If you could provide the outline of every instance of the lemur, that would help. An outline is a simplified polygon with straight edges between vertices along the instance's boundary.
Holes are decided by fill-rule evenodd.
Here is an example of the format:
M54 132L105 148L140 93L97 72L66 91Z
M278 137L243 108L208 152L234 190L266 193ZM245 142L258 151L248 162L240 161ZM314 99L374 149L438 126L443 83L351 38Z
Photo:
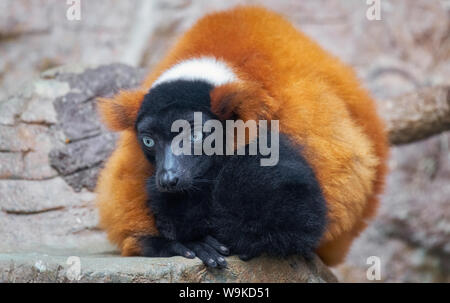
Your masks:
M99 177L97 191L101 226L107 231L109 239L118 246L124 256L168 254L155 251L150 239L171 239L167 226L159 221L171 210L170 203L163 203L169 194L152 185L161 181L162 163L156 155L162 141L158 138L144 138L143 134L152 127L145 122L148 117L156 117L161 127L177 117L188 115L195 109L221 121L232 120L279 121L280 137L280 164L269 168L254 165L258 157L231 157L210 175L207 166L218 159L195 156L173 168L179 182L197 177L215 182L197 184L202 190L194 193L198 202L187 199L172 210L182 210L181 217L203 216L205 224L194 222L177 225L175 230L191 234L168 249L173 254L198 256L208 263L211 256L218 267L225 264L221 258L228 253L235 253L248 258L264 253L283 255L290 253L308 254L313 250L328 266L336 265L343 261L352 243L375 214L387 169L388 141L384 125L376 111L375 103L361 86L353 71L289 23L284 17L260 7L238 7L230 10L212 13L202 18L182 36L166 56L137 89L119 92L114 98L100 100L99 108L106 125L121 133L116 148ZM144 145L152 140L155 145L155 158ZM204 229L211 224L216 229L197 232L194 228ZM156 110L167 105L167 112ZM184 165L194 165L189 169L183 169ZM322 216L322 203L326 211ZM158 131L167 133L165 128Z

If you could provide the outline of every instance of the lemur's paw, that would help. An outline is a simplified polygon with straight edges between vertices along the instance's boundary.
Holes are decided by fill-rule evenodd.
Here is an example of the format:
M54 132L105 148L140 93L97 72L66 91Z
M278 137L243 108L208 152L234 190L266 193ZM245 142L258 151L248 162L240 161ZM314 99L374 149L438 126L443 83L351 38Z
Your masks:
M194 242L187 243L186 246L193 251L198 258L203 261L206 266L214 268L219 267L226 267L227 263L224 257L229 254L229 249L225 246L220 243L215 239L207 235L203 240Z
M228 256L230 253L229 249L224 245L222 244L212 236L206 236L204 240L206 244L207 244L212 247L221 254L225 256Z
M146 237L142 237L140 241L141 247L141 255L147 257L164 257L181 256L192 259L195 258L195 253L184 245L177 241L160 237L148 236Z
M182 244L178 242L174 241L175 242L171 242L169 250L171 251L173 255L177 255L182 256L186 258L192 259L196 256L194 252Z

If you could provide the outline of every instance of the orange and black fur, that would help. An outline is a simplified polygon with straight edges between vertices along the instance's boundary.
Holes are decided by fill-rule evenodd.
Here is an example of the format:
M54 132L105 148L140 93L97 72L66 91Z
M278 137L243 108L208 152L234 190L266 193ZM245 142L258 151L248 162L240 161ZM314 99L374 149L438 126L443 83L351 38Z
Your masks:
M111 100L101 100L100 111L105 122L111 129L121 132L116 149L100 175L97 188L101 225L108 233L109 240L118 245L124 256L143 255L142 238L159 235L154 218L146 201L153 199L146 192L146 181L154 172L154 168L145 156L137 136L135 123L144 98L158 81L177 76L170 72L180 63L201 58L214 58L226 66L224 72L233 74L227 81L218 81L210 91L210 110L222 120L236 116L243 120L279 120L281 133L302 148L302 154L314 172L326 203L327 226L316 252L327 265L335 265L343 261L353 240L366 226L367 220L374 216L386 172L388 145L384 127L376 112L374 102L360 85L352 70L330 55L281 17L262 8L248 7L239 7L232 10L211 14L201 19L184 35L161 63L147 78L139 89L121 92ZM185 70L175 70L182 74Z
M172 80L152 87L142 103L135 124L136 132L146 158L155 168L155 173L147 180L148 206L154 216L159 235L140 236L141 255L149 257L167 257L179 255L189 258L198 257L209 267L225 267L227 263L224 257L230 254L237 255L244 261L264 254L281 257L295 254L309 259L320 242L326 223L326 204L317 179L308 163L302 155L302 148L290 141L287 136L274 134L263 126L247 145L242 146L239 154L235 153L235 140L229 135L234 132L228 128L232 120L224 121L211 111L211 93L215 88L207 79ZM184 138L182 145L187 148L184 154L177 154L171 150L176 138ZM217 67L217 61L194 61L196 68L206 65L210 69ZM215 122L222 131L212 133L200 124ZM185 131L171 131L175 121L186 121ZM262 152L250 153L252 146L256 147L258 143L269 148L269 153ZM205 152L195 154L195 144L201 144ZM214 140L216 149L207 151L209 140ZM188 70L190 77L195 72ZM199 115L195 124L195 115Z

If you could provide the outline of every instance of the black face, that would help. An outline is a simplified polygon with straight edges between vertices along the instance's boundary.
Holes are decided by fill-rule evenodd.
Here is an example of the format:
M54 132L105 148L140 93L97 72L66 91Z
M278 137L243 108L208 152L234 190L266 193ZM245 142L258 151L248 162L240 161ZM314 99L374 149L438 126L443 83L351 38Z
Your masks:
M197 185L203 183L210 178L209 173L216 160L214 156L200 155L194 155L194 144L202 144L202 140L208 134L203 134L201 128L194 128L194 112L202 112L203 121L216 118L209 111L209 92L211 88L208 84L201 82L177 81L161 85L151 90L145 99L137 119L136 128L139 140L146 157L155 167L155 185L159 191L175 193L197 188ZM171 132L172 124L178 120L185 120L191 125L191 132L181 135L191 146L191 155L182 154L178 155L174 153L172 146L173 139L177 136L180 138L180 132ZM183 147L182 143L178 146Z

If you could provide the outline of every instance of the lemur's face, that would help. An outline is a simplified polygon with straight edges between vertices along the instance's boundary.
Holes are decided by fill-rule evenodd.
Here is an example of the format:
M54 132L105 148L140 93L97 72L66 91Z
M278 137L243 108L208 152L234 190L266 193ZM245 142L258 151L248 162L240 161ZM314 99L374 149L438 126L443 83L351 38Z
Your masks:
M194 148L195 144L201 144L204 137L201 126L200 128L194 126L194 112L169 107L156 115L150 115L142 117L137 121L136 128L138 137L145 155L150 162L155 166L155 180L157 189L162 192L171 192L173 193L185 191L196 188L196 184L208 182L205 178L214 161L214 157L205 155L194 155ZM186 121L190 126L190 132L184 132L175 127L172 133L172 124L178 120ZM189 153L183 153L181 150L188 142L191 148ZM202 113L203 120L212 119L207 113Z

